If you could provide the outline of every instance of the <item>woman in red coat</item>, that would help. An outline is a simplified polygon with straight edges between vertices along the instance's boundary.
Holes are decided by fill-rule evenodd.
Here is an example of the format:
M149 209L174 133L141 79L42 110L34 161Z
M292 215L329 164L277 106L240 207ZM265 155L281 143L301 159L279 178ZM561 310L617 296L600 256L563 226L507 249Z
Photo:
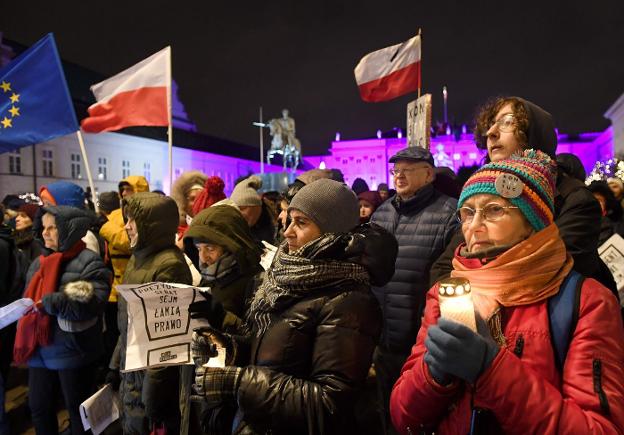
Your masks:
M624 433L624 331L617 301L613 294L595 280L584 279L581 290L578 316L562 369L558 368L550 330L548 299L557 294L573 263L553 222L555 165L547 156L539 151L525 150L522 155L483 166L466 182L458 204L458 214L466 242L457 248L451 277L467 279L470 283L479 334L466 326L441 316L438 284L429 291L422 325L415 345L392 392L390 408L394 425L400 433L413 434L431 431L440 434L494 433L543 434Z

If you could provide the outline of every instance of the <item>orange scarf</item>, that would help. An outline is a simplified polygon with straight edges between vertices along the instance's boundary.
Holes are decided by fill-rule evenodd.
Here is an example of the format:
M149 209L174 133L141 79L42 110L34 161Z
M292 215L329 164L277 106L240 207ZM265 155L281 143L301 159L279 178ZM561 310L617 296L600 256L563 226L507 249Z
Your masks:
M574 259L567 253L556 224L552 224L502 253L493 260L483 265L480 260L467 259L460 256L458 250L453 261L453 269L450 276L465 278L470 281L475 309L483 319L489 319L499 306L507 307L532 304L549 298L558 292L561 284L572 268Z

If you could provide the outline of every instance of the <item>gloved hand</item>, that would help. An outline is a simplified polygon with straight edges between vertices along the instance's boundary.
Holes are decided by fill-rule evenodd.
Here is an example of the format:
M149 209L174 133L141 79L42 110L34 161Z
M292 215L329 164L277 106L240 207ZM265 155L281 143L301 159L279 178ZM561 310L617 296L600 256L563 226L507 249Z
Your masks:
M236 342L231 335L223 333L211 327L201 327L194 329L191 342L191 354L196 366L200 366L208 362L209 359L217 356L217 347L223 347L226 351L225 366L233 365L237 355L237 347Z
M488 333L483 333L489 337L484 337L474 332L469 328L459 323L440 317L438 324L429 327L425 344L427 352L424 358L434 379L442 385L449 383L451 379L449 375L457 377L473 384L484 370L490 366L500 349Z
M222 304L214 299L210 294L203 292L199 292L205 300L201 300L191 303L189 306L190 317L194 319L201 318L208 320L211 326L215 328L221 328L226 312Z
M114 391L118 391L119 389L120 384L121 380L120 373L118 369L109 369L109 370L106 375L104 380L106 384L111 384L112 388Z
M195 383L193 386L194 391L211 407L217 406L224 403L236 403L236 395L238 390L241 371L241 367L228 367L220 368L200 366L196 368L195 377Z

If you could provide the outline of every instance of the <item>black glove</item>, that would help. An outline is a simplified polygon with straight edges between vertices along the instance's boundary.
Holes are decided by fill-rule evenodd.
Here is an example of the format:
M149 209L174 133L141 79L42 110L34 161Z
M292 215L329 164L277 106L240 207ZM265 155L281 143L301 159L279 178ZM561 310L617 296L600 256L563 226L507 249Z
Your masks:
M206 319L213 328L221 328L226 314L226 312L222 304L214 299L210 294L203 292L199 292L205 300L201 300L191 303L189 306L190 317L194 319L199 318Z
M209 358L217 356L217 347L224 347L226 352L225 365L229 366L233 365L237 354L237 346L236 342L231 335L223 333L211 327L201 327L194 329L191 344L191 351L192 357L196 365L200 366L208 362Z
M449 383L451 375L469 382L474 383L484 370L490 366L500 349L488 333L486 338L464 325L441 317L436 325L429 327L425 344L427 351L423 360L428 364L431 373L435 380L441 384Z
M197 367L195 374L195 382L193 388L197 395L202 397L209 407L214 407L226 403L235 403L238 389L241 370L241 367L226 367L222 368L210 367Z
M119 370L111 369L110 368L105 377L105 383L107 384L111 384L112 387L114 391L118 391L120 385L121 379Z

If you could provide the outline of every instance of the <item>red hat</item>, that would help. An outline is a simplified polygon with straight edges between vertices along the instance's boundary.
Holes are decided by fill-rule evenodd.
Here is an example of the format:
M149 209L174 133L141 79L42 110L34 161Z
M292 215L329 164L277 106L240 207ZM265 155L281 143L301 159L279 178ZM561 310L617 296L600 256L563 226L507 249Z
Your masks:
M209 207L215 203L226 198L224 191L225 183L219 176L211 176L205 182L203 190L199 193L194 202L192 211L194 216L204 209Z
M365 191L357 195L359 200L363 200L368 202L372 205L374 209L376 209L383 203L382 199L380 195L377 191Z
M22 205L17 209L18 212L22 212L29 216L29 217L33 222L40 207L36 204L32 203L26 203Z

